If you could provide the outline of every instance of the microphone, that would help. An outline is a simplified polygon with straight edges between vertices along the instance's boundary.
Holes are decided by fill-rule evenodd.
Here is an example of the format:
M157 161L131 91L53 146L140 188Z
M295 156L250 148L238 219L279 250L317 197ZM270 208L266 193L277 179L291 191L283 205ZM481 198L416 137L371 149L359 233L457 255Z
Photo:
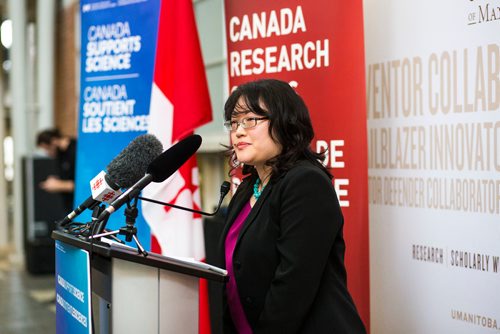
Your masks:
M214 212L210 213L189 208L176 205L164 202L151 199L142 197L139 196L138 199L145 201L167 206L174 208L179 209L190 212L196 213L207 216L212 216L216 215L220 208L223 200L229 191L230 189L230 184L228 181L224 181L221 186L220 191L220 196L218 204L216 209Z
M102 202L110 203L118 197L121 193L120 188L127 188L135 184L144 174L151 162L160 155L163 149L161 143L154 135L148 134L138 136L134 139L106 166L107 172L102 171L97 175L90 182L92 193L88 198L58 223L59 226L64 226L71 222L77 216L87 209L92 209L97 205Z
M176 171L197 151L201 144L202 140L199 135L192 135L175 144L157 157L151 162L147 168L146 174L132 186L115 200L99 215L96 222L96 226L93 230L95 235L101 234L110 215L117 210L124 204L136 197L150 182L163 182Z

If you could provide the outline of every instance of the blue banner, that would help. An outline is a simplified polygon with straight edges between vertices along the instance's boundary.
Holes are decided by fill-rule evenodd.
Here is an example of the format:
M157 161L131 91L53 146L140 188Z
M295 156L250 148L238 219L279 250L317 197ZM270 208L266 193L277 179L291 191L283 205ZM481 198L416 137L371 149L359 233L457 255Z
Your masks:
M75 204L83 202L90 194L89 181L106 167L109 162L135 137L148 131L149 115L160 7L160 0L109 0L105 1L91 0L82 0L81 6L81 79L77 151ZM141 214L137 219L138 237L146 249L150 249L150 230ZM122 209L111 216L106 228L114 230L125 225L125 219ZM88 211L77 219L82 222L91 220Z
M87 334L91 333L90 290L90 273L89 256L88 252L58 241L56 241L56 270L55 274L56 294L56 333L61 334L65 333L80 334Z

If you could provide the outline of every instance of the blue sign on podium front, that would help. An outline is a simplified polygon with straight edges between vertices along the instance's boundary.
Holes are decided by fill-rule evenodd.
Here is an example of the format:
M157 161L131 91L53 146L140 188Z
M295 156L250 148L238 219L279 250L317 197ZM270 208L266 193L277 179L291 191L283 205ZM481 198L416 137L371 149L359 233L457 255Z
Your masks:
M92 329L91 313L90 274L89 253L86 251L56 240L56 271L55 275L56 293L56 333L61 334L65 333L78 334L90 334Z

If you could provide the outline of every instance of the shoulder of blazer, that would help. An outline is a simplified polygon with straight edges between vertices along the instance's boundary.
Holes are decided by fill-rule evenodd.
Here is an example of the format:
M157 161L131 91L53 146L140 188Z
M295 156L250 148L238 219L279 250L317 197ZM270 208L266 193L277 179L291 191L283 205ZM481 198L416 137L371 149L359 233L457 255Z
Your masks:
M325 179L326 181L330 182L330 179L326 173L317 166L309 161L305 160L301 160L294 165L291 169L284 173L279 177L278 177L276 181L289 182L297 178L301 178L305 175L312 175L310 176L316 175L321 178Z

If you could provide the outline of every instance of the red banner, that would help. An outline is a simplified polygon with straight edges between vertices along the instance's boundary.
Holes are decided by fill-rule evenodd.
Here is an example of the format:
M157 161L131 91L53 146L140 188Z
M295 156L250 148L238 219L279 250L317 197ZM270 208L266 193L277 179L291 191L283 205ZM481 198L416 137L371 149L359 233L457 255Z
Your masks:
M344 236L347 245L346 256L346 265L348 272L348 286L365 325L369 329L369 264L368 241L367 162L363 28L362 1L306 0L276 0L272 1L256 0L226 0L225 4L229 81L230 89L245 82L265 78L275 78L289 82L304 99L309 108L316 136L312 146L318 150L328 149L328 165L334 175L333 183L340 201L345 219Z

